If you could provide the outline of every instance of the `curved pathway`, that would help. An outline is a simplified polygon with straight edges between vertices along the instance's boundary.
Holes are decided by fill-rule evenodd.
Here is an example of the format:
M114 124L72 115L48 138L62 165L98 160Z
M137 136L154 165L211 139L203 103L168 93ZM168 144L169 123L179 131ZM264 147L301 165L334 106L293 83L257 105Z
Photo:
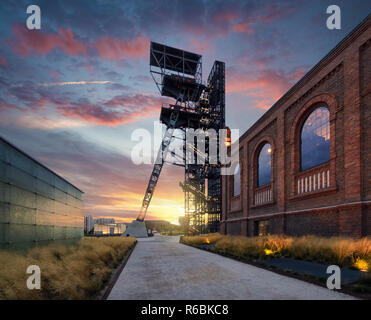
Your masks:
M258 299L311 299L319 300L342 299L354 299L356 298L299 280L278 274L215 254L187 246L179 243L179 237L170 237L157 236L147 239L139 239L137 244L123 271L120 275L110 294L108 299L122 300L228 300L239 299L243 300Z

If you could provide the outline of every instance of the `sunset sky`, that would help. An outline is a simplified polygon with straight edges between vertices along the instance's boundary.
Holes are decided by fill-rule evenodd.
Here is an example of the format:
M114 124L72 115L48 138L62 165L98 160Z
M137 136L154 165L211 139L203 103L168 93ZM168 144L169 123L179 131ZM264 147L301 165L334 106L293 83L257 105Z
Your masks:
M149 73L149 45L151 40L198 53L203 55L203 78L206 79L215 59L226 62L226 109L227 125L231 128L239 128L241 135L279 98L371 12L371 2L363 0L335 1L314 0L310 1L287 0L265 1L179 1L95 1L91 0L37 1L0 1L0 135L62 176L84 191L85 214L110 217L123 221L129 221L137 217L153 165L133 165L130 156L134 143L130 138L134 129L143 128L153 131L153 121L158 121L162 99ZM147 219L164 219L175 222L184 214L184 197L178 182L183 179L184 168L165 166L147 215ZM334 3L342 8L342 30L328 30L326 26L326 8ZM41 30L27 30L26 25L26 7L35 3L41 7Z

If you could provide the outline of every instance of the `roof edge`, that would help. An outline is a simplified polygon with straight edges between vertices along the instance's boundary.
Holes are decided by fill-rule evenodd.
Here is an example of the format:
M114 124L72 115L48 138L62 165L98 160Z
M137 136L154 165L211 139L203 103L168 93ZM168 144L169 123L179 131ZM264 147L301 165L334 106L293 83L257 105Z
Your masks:
M10 142L1 136L0 135L0 140L7 144L28 158L49 171L60 178L67 183L72 186L83 194L84 194L84 192L66 179L61 176L43 164L39 161L32 157L28 154L20 149Z
M239 139L239 141L243 140L246 136L258 126L267 116L273 112L290 98L295 91L299 89L305 85L305 81L312 79L319 70L324 67L324 65L328 63L329 60L333 60L342 51L349 46L349 43L357 34L362 32L368 28L371 23L371 14L370 14L364 19L342 40L323 58L312 68L295 84L277 101L248 129L245 132Z

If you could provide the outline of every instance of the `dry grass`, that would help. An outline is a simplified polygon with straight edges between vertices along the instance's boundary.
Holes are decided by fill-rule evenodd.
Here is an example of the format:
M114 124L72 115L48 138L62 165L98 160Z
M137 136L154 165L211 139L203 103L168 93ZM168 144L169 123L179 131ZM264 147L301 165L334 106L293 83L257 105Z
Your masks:
M83 238L76 246L52 245L32 249L25 255L19 253L4 251L0 251L0 299L87 299L102 289L109 278L112 270L120 263L126 254L136 241L134 238L126 238L116 237L114 238ZM29 265L38 265L41 270L41 290L31 290L27 289L26 284L27 277L26 270Z
M356 239L335 237L331 238L323 238L314 236L294 237L290 237L275 235L264 237L256 237L226 236L218 234L211 234L211 235L187 237L182 238L183 243L196 246L208 243L215 245L214 250L218 252L231 255L240 258L264 258L268 256L289 257L303 260L334 264L344 267L351 267L371 271L371 238Z

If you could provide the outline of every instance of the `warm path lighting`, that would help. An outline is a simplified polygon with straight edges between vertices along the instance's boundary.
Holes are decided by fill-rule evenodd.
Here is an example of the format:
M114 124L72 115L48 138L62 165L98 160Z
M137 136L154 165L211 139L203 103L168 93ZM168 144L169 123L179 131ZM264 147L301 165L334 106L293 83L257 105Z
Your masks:
M369 265L367 261L359 258L357 258L355 264L354 262L354 266L358 269L363 272L367 272L369 267Z

